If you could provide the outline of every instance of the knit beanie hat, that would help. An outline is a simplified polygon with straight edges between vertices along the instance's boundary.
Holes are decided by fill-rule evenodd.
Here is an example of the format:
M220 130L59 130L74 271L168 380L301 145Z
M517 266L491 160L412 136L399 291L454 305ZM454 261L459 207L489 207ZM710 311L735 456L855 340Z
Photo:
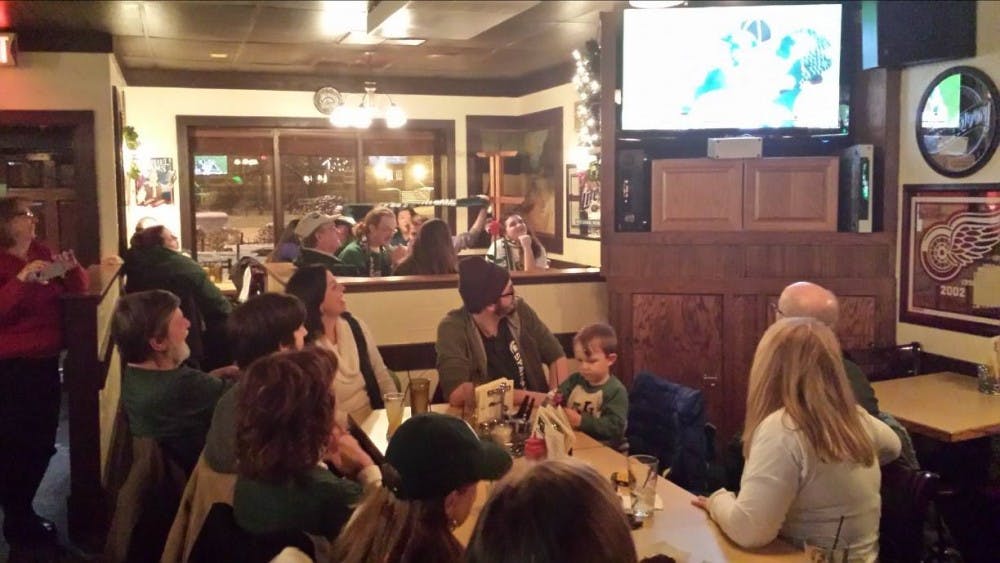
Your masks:
M509 271L478 257L474 257L459 261L459 292L467 311L471 313L478 313L489 305L498 301L510 279Z

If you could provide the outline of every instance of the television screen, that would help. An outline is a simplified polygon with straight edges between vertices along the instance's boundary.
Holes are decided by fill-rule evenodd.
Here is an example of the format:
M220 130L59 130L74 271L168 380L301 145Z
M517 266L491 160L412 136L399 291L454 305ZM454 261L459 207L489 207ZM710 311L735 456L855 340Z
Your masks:
M214 175L224 175L228 174L228 158L224 155L194 155L194 171L195 175L207 176Z
M710 129L760 130L769 128L840 129L841 4L787 4L767 5L625 10L623 28L622 94L621 129L683 131Z

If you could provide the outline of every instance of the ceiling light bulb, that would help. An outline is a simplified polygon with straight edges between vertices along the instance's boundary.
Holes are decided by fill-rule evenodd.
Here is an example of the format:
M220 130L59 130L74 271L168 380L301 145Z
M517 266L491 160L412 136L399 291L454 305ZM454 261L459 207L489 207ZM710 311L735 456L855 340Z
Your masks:
M332 125L336 127L350 127L353 121L352 108L343 104L338 104L333 110L329 119Z
M387 127L392 128L399 128L404 126L407 122L407 116L403 109L393 103L386 109L385 119Z

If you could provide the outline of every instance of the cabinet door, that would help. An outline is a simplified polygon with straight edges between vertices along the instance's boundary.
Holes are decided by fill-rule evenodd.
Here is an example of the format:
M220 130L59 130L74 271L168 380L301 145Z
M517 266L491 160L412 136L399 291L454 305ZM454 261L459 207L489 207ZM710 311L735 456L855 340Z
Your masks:
M721 382L723 363L723 334L722 327L723 299L721 295L633 294L632 299L632 329L634 360L634 373L647 371L674 382L702 390L706 401L708 421L718 425L722 420L722 403Z
M740 160L680 159L666 159L652 161L651 225L652 231L675 230L702 230L725 231L740 230L742 221L742 194L743 168Z
M837 231L838 159L834 157L789 157L746 160L745 165L743 216L743 227L747 230Z

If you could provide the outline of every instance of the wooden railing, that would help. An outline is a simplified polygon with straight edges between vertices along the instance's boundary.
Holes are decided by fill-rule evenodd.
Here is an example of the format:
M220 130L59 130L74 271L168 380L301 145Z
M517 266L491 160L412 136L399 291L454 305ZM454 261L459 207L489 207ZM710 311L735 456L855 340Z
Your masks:
M63 324L67 353L63 367L64 388L68 395L70 454L70 494L67 500L69 535L73 542L86 550L99 551L103 545L109 519L109 505L102 479L102 467L106 458L117 407L121 365L110 337L111 319L115 304L122 291L121 267L116 265L101 265L89 267L90 286L85 293L63 296ZM110 381L114 382L113 389L106 389Z

